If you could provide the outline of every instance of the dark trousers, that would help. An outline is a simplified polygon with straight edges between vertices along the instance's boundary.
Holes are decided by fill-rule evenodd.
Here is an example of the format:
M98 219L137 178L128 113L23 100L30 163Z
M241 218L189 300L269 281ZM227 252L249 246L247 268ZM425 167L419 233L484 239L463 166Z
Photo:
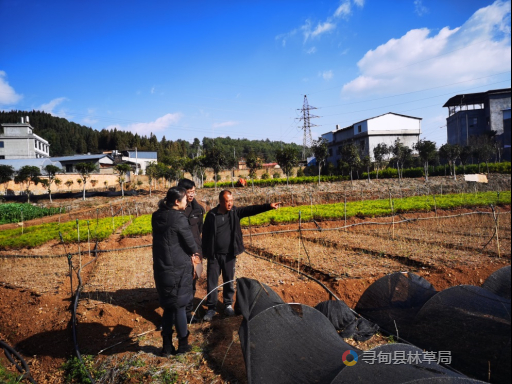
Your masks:
M196 285L197 279L194 279L193 282L192 286L193 294L191 301L187 304L186 309L187 320L188 320L189 322L192 317L192 313L195 309L194 305L194 301L196 290Z
M175 326L178 338L183 338L187 336L188 332L187 321L185 306L177 308L174 306L172 307L165 307L164 309L162 321L162 336L171 336L173 332L173 326Z
M236 258L228 259L228 255L224 254L215 254L215 259L208 259L207 268L207 290L210 295L208 296L207 305L209 310L215 310L218 299L218 289L214 289L219 285L218 283L220 274L222 273L223 281L225 283L234 279L235 274ZM226 306L233 304L233 298L235 291L234 286L234 282L231 282L223 286L223 299ZM213 289L214 291L210 293Z

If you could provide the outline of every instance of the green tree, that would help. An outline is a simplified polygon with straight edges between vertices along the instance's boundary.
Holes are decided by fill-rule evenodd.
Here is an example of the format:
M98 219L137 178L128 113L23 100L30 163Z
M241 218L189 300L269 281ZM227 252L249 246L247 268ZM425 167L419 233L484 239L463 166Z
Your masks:
M0 184L5 184L5 193L7 193L7 183L12 180L14 173L14 169L12 166L4 165L0 165Z
M312 148L313 153L315 157L318 168L318 183L320 184L321 175L321 171L322 165L324 165L326 162L328 155L328 146L327 142L324 138L320 138L313 143Z
M472 156L473 152L473 148L471 146L465 145L467 146L462 147L459 157L461 163L463 167L463 171L465 175L465 167L469 160Z
M41 174L40 168L36 166L23 166L18 172L14 179L15 183L21 184L25 187L25 191L27 195L28 201L30 204L30 188L31 184L37 185L41 180L40 178Z
M361 165L365 168L367 172L368 182L369 183L371 182L370 175L370 170L372 163L371 159L369 155L366 155L362 157L361 161Z
M298 163L298 150L292 146L286 146L276 151L276 159L283 172L286 176L287 180L287 185L289 185L289 177L292 173L293 169Z
M459 157L462 149L458 144L453 145L447 143L440 147L439 152L439 156L447 161L450 167L450 174L453 174L454 180L456 180L456 161Z
M397 165L397 168L399 179L402 179L403 175L403 170L405 162L411 157L412 151L411 149L403 144L399 138L397 138L394 143L392 147L391 151L394 156L394 159Z
M262 168L262 164L261 161L254 151L250 151L246 158L246 165L249 169L249 177L251 178L252 184L252 189L254 193L254 180L257 176L257 170Z
M380 143L375 147L373 148L373 152L375 161L377 166L376 173L376 179L378 179L378 175L384 161L389 154L390 152L390 148L384 143Z
M114 172L118 174L118 181L121 186L122 196L124 199L124 185L126 181L125 177L127 173L131 171L131 167L129 164L123 163L125 164L118 164L114 166Z
M83 184L83 198L81 199L85 200L86 199L85 195L86 187L87 180L89 179L91 173L96 172L97 168L96 164L89 162L76 163L75 168L78 173Z
M148 178L149 189L150 197L152 194L152 185L154 179L155 181L158 177L158 168L156 163L155 162L151 162L146 168L146 174Z
M217 181L218 175L222 170L226 168L228 162L227 161L225 154L219 146L214 146L206 151L205 152L205 160L204 164L209 168L213 169L214 175L215 189L217 189Z
M414 144L414 149L416 149L422 161L424 166L425 180L428 181L428 173L429 161L435 160L437 153L436 145L433 141L425 140L420 140Z
M55 181L56 185L58 180L60 184L60 180L56 178L56 174L62 172L62 169L54 165L49 164L51 165L46 165L44 169L47 174L47 179L40 180L47 189L48 190L50 203L52 203L51 186Z
M353 169L359 166L361 162L360 158L359 149L354 143L350 143L343 146L341 150L341 160L346 163L347 163L350 168L350 174L351 182L353 182Z

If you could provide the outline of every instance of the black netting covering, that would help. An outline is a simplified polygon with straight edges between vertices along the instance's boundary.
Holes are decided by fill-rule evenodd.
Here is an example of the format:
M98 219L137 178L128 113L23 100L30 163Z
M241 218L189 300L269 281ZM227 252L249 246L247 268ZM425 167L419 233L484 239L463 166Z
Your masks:
M511 266L509 265L498 270L488 277L484 283L482 287L491 292L497 295L510 300L511 298Z
M429 381L426 379L442 379L441 383L462 383L454 380L465 379L463 375L454 372L438 364L426 355L421 349L405 344L386 344L360 354L357 363L342 370L331 384L354 383L376 384L385 383L390 383L397 384L415 382L415 380L427 380L420 382L431 383L435 383L438 381Z
M376 323L382 328L394 334L397 327L399 335L405 337L414 318L423 305L433 296L437 293L435 289L428 281L413 273L408 273L396 272L379 279L366 289L356 306L355 311L364 317Z
M486 382L471 379L467 378L454 377L452 378L440 378L434 377L436 378L421 379L408 382L406 383L409 384L471 384L484 383Z
M284 304L282 298L269 287L266 285L259 282L259 281L247 278L239 278L237 281L237 287L235 307L235 311L243 316L244 320L248 321L258 314L266 309L279 304Z
M247 322L246 326L241 326L239 332L241 344L245 360L248 379L249 384L271 384L330 383L345 366L341 358L344 352L353 348L341 339L333 326L323 314L313 308L299 304L281 304L268 309L260 313Z
M326 301L318 304L315 308L316 309L324 314L339 332L340 336L344 338L353 338L357 341L366 341L376 334L379 328L378 325L374 324L359 316L357 316L355 312L342 301Z
M408 337L409 341L425 350L436 351L450 351L453 358L452 366L467 375L480 380L487 380L490 372L490 383L511 383L511 349L510 345L511 335L511 301L496 295L482 288L468 285L464 285L450 288L438 293L429 300L418 313Z

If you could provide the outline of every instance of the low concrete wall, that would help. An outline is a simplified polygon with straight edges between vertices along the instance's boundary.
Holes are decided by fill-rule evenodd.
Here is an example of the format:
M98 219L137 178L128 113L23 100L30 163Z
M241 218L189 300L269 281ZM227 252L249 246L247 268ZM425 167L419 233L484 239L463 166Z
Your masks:
M120 191L120 186L118 182L118 175L100 174L93 174L87 181L86 190L103 190L114 188ZM76 181L80 178L79 174L73 173L66 174L59 174L55 177L61 180L60 186L53 184L51 188L52 193L65 192L79 192L83 190L83 187ZM14 183L14 181L10 181L6 184L2 184L1 187L0 194L4 194L6 190L11 191L17 195L24 191L24 185ZM47 189L40 183L37 185L30 184L30 190L34 195L47 194ZM148 181L147 176L132 176L131 179L132 184L138 181L142 181L140 188L148 189ZM64 184L69 180L73 181L73 184L69 187ZM127 177L127 184L124 185L126 190L129 185L130 181ZM92 181L96 181L94 186ZM43 179L46 177L40 177Z

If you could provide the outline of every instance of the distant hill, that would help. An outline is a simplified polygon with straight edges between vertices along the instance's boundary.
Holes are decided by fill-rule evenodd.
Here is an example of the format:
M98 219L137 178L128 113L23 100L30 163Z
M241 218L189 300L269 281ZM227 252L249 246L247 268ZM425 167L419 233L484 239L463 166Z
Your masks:
M256 140L221 138L203 138L202 143L197 137L192 143L179 139L175 141L168 140L164 137L159 142L155 135L148 137L115 129L111 130L103 129L99 131L93 129L44 112L36 111L14 111L0 112L0 123L16 123L21 121L21 117L29 116L31 126L34 128L34 133L50 142L50 156L59 156L89 153L96 153L104 151L132 149L136 147L140 151L157 151L159 160L165 156L192 157L198 152L198 148L207 149L212 146L214 141L216 146L220 146L231 157L234 149L237 157L244 157L252 150L267 162L275 161L275 151L287 143L267 140ZM301 147L295 144L290 144L300 151Z

